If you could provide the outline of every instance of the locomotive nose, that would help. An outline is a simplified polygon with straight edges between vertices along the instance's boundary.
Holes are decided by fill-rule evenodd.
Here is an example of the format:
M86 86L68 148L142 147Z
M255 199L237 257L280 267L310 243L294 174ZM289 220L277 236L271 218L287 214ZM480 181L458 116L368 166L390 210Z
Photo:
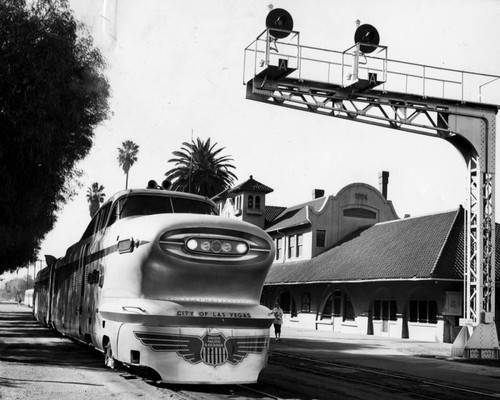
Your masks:
M228 302L233 301L244 303L258 304L264 280L274 257L273 243L266 233L248 224L237 224L224 227L211 225L208 223L195 226L178 226L165 230L159 237L156 249L152 254L151 261L148 266L150 273L144 276L144 289L149 293L174 301ZM161 294L156 287L162 286Z

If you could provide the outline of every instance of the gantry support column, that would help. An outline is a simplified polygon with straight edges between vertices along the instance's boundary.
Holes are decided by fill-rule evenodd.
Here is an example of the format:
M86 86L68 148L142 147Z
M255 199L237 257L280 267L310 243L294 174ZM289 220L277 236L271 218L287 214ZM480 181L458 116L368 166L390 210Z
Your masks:
M452 348L452 354L456 356L462 355L468 358L499 358L500 354L497 331L495 321L495 220L494 203L495 183L494 179L495 163L495 149L496 113L489 113L468 110L467 116L459 113L450 116L448 121L450 128L469 141L471 145L460 145L456 146L461 152L467 162L469 182L466 211L466 233L464 277L465 281L464 306L464 317L460 321L463 327Z
M498 338L495 322L495 224L494 201L496 115L499 107L477 103L460 103L453 99L430 98L415 95L373 90L358 91L333 84L285 78L274 80L257 76L247 83L247 99L308 112L444 139L454 145L465 159L468 169L469 184L466 208L464 284L464 316L461 320L463 328L453 345L452 354L474 358L500 358Z

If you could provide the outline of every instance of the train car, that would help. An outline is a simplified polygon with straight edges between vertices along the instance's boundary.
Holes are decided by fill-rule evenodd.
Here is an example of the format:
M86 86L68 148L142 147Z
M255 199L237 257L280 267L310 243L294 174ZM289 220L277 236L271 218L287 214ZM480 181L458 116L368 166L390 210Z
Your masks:
M152 189L121 191L108 200L91 220L80 241L68 248L66 254L39 274L36 296L41 296L44 287L49 299L44 303L41 299L36 314L38 318L65 335L92 345L103 352L106 365L114 368L115 361L156 371L157 379L168 383L219 384L256 382L260 371L266 366L269 341L269 329L273 321L268 309L259 303L263 283L274 257L274 248L271 238L257 226L240 221L218 216L215 204L204 197L172 191Z
M35 280L34 292L33 297L33 313L36 319L45 325L50 327L49 324L50 318L48 314L49 310L49 304L50 298L49 294L50 276L51 271L50 268L44 268L37 273Z

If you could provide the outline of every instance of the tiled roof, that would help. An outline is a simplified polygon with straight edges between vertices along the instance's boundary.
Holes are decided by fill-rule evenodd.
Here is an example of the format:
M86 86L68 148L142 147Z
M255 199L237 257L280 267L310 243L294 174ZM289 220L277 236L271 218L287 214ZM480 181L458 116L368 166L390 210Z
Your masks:
M273 220L270 223L266 228L266 231L274 231L279 229L283 229L306 224L309 224L310 222L307 217L307 207L312 207L316 212L321 208L325 201L325 198L319 198L317 199L288 208L285 209Z
M286 207L272 206L267 206L266 205L264 214L266 225L270 223L279 215L285 210L286 210Z
M392 279L463 279L463 208L455 211L399 220L377 224L365 230L360 231L358 235L347 241L343 241L311 260L273 264L266 280L266 284L341 281L385 280ZM496 262L497 275L500 272L500 261ZM498 224L495 229L500 232Z
M236 194L245 191L261 192L266 194L274 191L267 186L255 180L252 175L248 180L238 185L233 188L227 189L211 198L212 201L217 202L221 200L224 200L228 198L234 198Z
M253 176L249 176L251 177L246 181L240 184L229 190L229 192L236 193L244 191L252 191L257 192L270 193L274 190L265 185L253 179Z
M267 232L271 231L309 224L310 222L307 217L306 207L301 209L295 209L291 211L287 211L285 212L275 220L270 223L270 225L266 229Z

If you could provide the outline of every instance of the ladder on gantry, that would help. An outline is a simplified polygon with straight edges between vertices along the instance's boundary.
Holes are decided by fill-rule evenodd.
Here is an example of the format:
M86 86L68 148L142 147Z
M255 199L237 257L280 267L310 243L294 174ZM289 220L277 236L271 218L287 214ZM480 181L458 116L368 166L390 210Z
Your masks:
M284 30L267 28L244 51L243 83L247 86L246 98L265 103L378 126L445 139L462 154L467 165L469 182L465 218L464 317L460 319L461 330L452 347L452 355L470 358L500 358L499 345L495 321L495 150L496 116L499 106L483 103L482 98L491 85L499 82L500 76L467 72L387 59L387 47L376 45L375 55L362 54L363 43L358 43L343 52L300 45L300 32L291 30L285 34L275 35Z

